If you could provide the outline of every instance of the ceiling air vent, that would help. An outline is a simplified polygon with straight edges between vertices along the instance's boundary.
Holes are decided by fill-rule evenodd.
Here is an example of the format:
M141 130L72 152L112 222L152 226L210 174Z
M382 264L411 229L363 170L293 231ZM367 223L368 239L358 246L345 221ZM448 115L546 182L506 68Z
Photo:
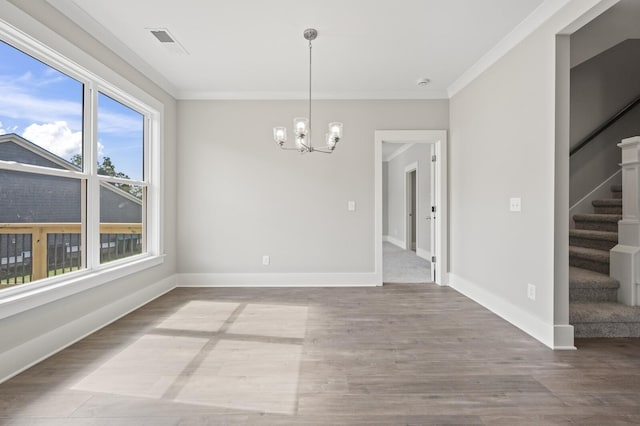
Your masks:
M147 28L150 32L162 45L166 50L175 55L187 55L188 53L186 50L166 28Z

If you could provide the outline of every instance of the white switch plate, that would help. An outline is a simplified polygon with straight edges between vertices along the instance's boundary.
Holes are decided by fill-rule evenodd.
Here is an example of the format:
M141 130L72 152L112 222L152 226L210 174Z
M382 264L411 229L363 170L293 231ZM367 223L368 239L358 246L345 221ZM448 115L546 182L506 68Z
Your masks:
M262 264L265 265L265 266L270 264L270 256L266 255L264 255L262 259Z
M510 198L510 211L517 212L521 211L521 198Z
M355 211L356 209L356 205L355 201L348 201L348 211Z
M528 284L527 291L527 295L529 299L534 300L536 299L536 286L532 284Z

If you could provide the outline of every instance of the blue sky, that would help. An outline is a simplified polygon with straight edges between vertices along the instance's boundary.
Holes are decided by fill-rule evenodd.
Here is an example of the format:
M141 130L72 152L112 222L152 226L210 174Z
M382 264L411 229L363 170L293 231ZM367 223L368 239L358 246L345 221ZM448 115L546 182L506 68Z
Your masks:
M74 154L81 154L83 85L79 82L0 41L0 134L16 133L61 157L68 161ZM98 100L98 134L99 158L109 156L117 170L123 172L133 179L142 179L143 145L143 116L135 111L117 102L101 93Z

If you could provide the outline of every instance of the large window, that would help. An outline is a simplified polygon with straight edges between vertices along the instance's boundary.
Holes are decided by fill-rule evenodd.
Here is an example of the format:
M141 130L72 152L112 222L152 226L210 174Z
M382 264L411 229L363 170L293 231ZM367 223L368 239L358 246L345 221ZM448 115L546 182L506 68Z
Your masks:
M32 56L26 53L30 47L15 40L0 41L0 292L12 291L7 289L58 282L59 276L94 271L139 259L151 253L149 242L159 240L149 233L149 217L157 217L157 212L150 210L151 185L150 154L152 126L157 114L149 107L79 67L41 48Z

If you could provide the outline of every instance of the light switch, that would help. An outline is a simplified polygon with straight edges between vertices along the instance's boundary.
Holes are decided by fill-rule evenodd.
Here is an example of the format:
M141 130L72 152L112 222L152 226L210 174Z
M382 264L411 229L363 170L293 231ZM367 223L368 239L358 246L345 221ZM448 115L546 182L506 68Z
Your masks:
M519 198L510 198L510 211L515 212L520 212L521 210L521 198L517 197Z
M355 201L348 201L348 211L355 211L356 209L356 205Z

